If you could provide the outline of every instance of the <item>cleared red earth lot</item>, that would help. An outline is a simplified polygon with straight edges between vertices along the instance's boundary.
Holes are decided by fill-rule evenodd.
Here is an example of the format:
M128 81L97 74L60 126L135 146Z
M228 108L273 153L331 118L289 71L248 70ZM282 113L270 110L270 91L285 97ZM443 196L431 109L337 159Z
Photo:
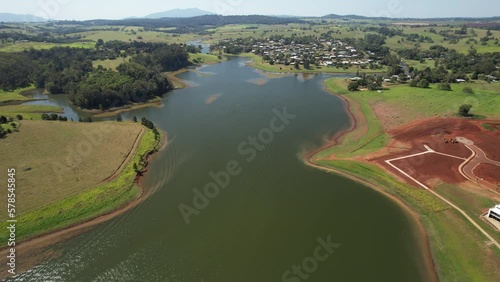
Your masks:
M397 175L410 184L415 185L414 181L406 177L385 161L389 160L394 165L419 181L427 185L431 188L441 180L445 182L455 184L469 181L466 177L460 173L459 167L474 154L465 144L455 142L460 137L465 138L473 142L476 147L483 151L487 158L500 162L500 131L492 131L483 127L484 121L469 120L458 118L434 118L414 122L395 129L389 132L393 140L387 148L387 154L370 159ZM481 164L474 169L475 176L484 179L483 183L490 188L498 183L500 179L500 167L493 164ZM395 159L420 153L424 154L399 160Z

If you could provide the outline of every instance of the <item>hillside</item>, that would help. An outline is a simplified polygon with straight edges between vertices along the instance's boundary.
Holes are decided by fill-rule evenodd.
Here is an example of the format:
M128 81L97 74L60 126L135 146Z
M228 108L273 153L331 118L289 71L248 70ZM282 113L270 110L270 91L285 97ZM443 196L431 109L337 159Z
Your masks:
M186 18L199 16L208 15L214 15L214 13L207 11L202 10L195 8L192 8L188 9L177 9L161 12L151 14L146 16L145 18L155 19L162 18Z
M25 15L14 14L8 13L0 13L0 22L43 22L47 21L46 19L32 15L27 14Z

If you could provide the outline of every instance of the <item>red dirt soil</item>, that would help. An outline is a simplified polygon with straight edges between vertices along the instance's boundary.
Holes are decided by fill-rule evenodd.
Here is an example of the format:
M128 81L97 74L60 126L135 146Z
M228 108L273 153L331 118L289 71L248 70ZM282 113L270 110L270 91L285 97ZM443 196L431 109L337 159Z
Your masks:
M443 139L453 139L457 137L463 137L471 140L486 153L489 158L496 161L500 161L500 131L489 131L481 126L485 123L498 123L498 121L480 121L457 118L434 118L415 121L392 130L388 132L394 140L388 147L390 153L383 156L378 156L368 161L374 161L412 185L417 185L384 162L387 160L427 151L424 146L425 144L435 151L463 158L469 158L472 153L465 145L445 143ZM394 162L392 163L420 181L429 184L430 180L438 178L449 183L459 183L467 181L459 172L459 166L465 161L458 159L435 154L429 154ZM490 183L496 184L500 180L499 172L490 171L496 169L500 171L498 167L490 167L486 165L482 168L478 167L475 172L485 174L484 179ZM411 149L405 150L392 148L396 144L399 149L403 145Z
M500 185L500 167L492 164L480 164L474 171L475 174L479 177L491 183L495 183L499 185Z
M434 154L428 154L420 156L412 158L394 161L392 163L416 179L430 187L434 186L431 180L440 179L448 183L459 183L465 181L465 178L459 173L459 167L463 161L458 159L452 158L445 156ZM437 165L439 169L436 168Z

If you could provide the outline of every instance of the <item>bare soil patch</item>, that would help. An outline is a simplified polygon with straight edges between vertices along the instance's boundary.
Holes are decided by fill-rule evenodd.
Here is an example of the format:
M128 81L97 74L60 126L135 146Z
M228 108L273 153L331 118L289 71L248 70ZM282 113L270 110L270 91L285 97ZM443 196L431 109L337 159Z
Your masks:
M475 174L486 181L493 183L496 183L497 187L499 187L500 189L500 167L492 164L480 164L474 171Z
M452 140L458 137L464 137L471 140L493 160L500 160L500 132L489 131L482 126L483 121L471 120L451 117L447 118L436 118L420 120L409 123L389 131L393 140L388 147L366 159L375 162L396 175L400 175L400 173L385 163L386 160L426 152L425 145L438 152L466 159L472 155L471 151L463 144L455 144L444 140ZM459 169L464 160L436 154L424 155L392 162L394 164L416 179L432 187L436 185L440 180L449 183L463 183L467 180L460 174ZM496 184L500 178L500 170L497 166L480 165L475 172L484 174L484 179L490 184ZM403 178L407 182L414 185L413 181Z

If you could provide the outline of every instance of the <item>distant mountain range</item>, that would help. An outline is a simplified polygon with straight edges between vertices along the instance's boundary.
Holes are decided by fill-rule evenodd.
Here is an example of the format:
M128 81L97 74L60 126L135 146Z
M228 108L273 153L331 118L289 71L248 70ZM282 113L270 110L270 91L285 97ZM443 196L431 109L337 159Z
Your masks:
M272 15L268 16L260 15L234 16L230 16L222 17L222 19L226 18L230 19L229 22L233 22L237 19L243 19L243 22L252 22L248 19L257 19L256 23L266 23L273 22L278 23L281 21L275 19L283 19L297 20L303 18L332 19L345 20L398 20L402 21L409 20L424 20L428 21L439 20L465 21L476 20L481 22L488 21L496 21L500 20L500 17L475 17L458 17L436 18L396 18L374 17L355 15L344 15L330 14L320 17L295 16L291 15ZM131 17L120 20L87 20L92 21L120 22L126 20L135 20L139 22L143 22L140 20L151 20L156 21L159 19L163 19L169 23L178 19L187 20L185 19L191 18L201 21L206 20L207 24L214 22L213 17L217 15L212 12L194 8L188 9L177 9L161 12L151 14L144 17ZM28 14L26 15L7 13L0 13L0 22L45 22L49 21L43 18ZM224 22L224 20L219 20L219 22Z
M32 15L23 15L7 13L0 13L0 22L46 22L47 20L43 18Z
M156 19L161 18L187 18L206 15L214 15L214 13L207 11L202 10L195 8L192 8L188 9L177 9L161 12L148 15L144 18Z
M431 18L398 18L378 17L374 17L355 15L344 15L330 14L319 18L328 19L342 19L365 20L428 20L426 21L444 20L465 21L470 20L491 21L495 21L500 20L500 17L496 16L497 17L453 17Z

